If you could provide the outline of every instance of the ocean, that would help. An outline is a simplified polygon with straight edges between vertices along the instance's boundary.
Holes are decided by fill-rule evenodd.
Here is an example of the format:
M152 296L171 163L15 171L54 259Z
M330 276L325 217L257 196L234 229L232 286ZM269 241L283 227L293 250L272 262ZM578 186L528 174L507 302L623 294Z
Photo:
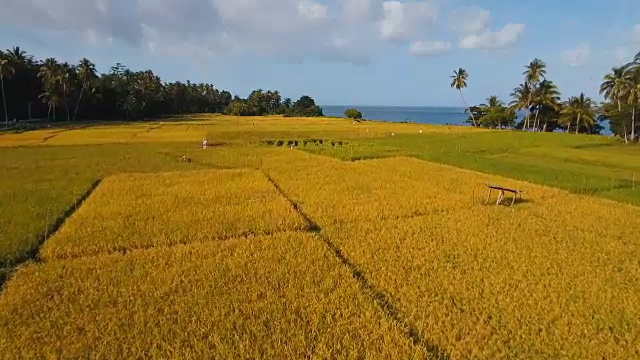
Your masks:
M405 121L418 123L431 124L450 124L461 125L467 120L468 116L463 107L416 107L394 106L322 106L323 111L325 116L331 116L344 117L344 111L348 108L353 107L360 111L365 119L395 122L401 122Z
M436 107L432 106L418 107L396 106L340 106L332 105L330 106L321 106L325 116L331 116L344 117L344 111L348 108L355 108L362 113L364 119L394 122L402 122L406 121L416 123L442 125L443 124L462 125L471 126L465 122L469 115L465 113L465 107ZM600 124L604 127L602 135L611 135L608 121ZM521 110L518 114L518 120L523 119L527 113ZM557 129L556 132L562 132L562 129Z

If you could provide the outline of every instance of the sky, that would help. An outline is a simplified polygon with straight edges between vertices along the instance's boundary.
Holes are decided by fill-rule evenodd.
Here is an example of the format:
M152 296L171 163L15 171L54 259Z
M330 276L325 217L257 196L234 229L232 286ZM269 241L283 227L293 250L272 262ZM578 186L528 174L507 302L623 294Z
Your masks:
M253 89L274 89L291 98L309 95L324 105L461 106L460 96L450 86L450 77L455 69L462 67L470 73L465 96L469 103L479 103L492 94L507 100L514 87L523 82L524 66L536 57L548 64L547 78L556 82L565 98L583 92L600 101L598 90L602 77L614 66L630 61L640 49L640 7L635 0L428 0L424 1L342 0L3 0L0 15L0 48L19 46L39 59L52 57L75 64L84 56L95 62L100 72L105 72L118 61L135 70L151 69L165 81L207 82L245 98Z

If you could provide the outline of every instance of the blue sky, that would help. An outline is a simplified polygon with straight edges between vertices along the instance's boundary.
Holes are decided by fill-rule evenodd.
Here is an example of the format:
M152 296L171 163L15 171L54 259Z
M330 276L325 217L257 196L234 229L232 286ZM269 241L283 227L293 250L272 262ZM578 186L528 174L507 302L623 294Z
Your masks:
M40 59L51 56L74 63L87 56L104 72L115 62L121 62L135 70L149 68L166 80L208 82L242 96L257 88L276 89L293 99L307 93L323 104L460 106L458 94L449 87L449 77L454 69L465 67L470 75L466 97L470 103L478 103L492 93L506 99L513 88L522 82L523 66L537 56L548 64L548 77L559 85L564 97L584 92L599 100L598 89L601 78L613 66L630 60L640 49L640 8L635 0L557 0L484 1L462 0L390 1L370 0L4 0L0 20L0 46L4 48L18 45Z

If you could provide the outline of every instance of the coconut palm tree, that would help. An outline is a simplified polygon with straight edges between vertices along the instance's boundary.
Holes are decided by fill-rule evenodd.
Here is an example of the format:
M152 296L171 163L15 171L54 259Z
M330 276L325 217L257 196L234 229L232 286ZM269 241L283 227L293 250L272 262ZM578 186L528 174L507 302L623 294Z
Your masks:
M593 101L583 93L578 96L571 97L565 102L561 112L562 116L561 120L567 127L568 132L572 122L575 121L576 125L576 133L578 135L581 124L585 125L588 129L596 123L596 115Z
M11 77L15 73L15 69L11 65L9 60L7 59L0 58L0 78L2 90L3 106L5 118L5 124L8 128L8 122L9 122L5 91L4 82L5 77Z
M547 72L546 65L542 60L535 58L525 68L527 69L522 73L525 77L525 83L527 83L530 89L535 89L540 81L544 78ZM527 107L528 111L526 121L526 126L528 129L530 125L530 119L532 104L533 96L534 92L532 90L529 94Z
M467 104L462 92L462 89L467 87L468 74L466 70L460 67L457 71L454 71L454 75L451 76L452 81L451 86L459 91L460 95L465 106L471 115L474 127L478 125L477 124L473 114Z
M613 67L611 73L605 75L602 82L600 89L600 94L604 96L605 99L615 101L618 105L618 110L621 111L621 101L624 94L629 84L626 76L627 66L620 67Z
M29 55L19 47L13 47L12 49L8 49L6 53L7 59L15 65L20 64L28 64L32 59Z
M497 96L493 95L487 98L487 104L484 104L480 105L481 107L490 108L495 108L504 106L504 104Z
M68 94L70 90L72 70L72 67L68 63L64 63L59 66L58 73L59 77L58 78L59 83L62 85L62 92L64 99L65 106L67 114L67 121L70 122L70 113L68 103Z
M42 62L40 67L40 71L38 72L37 77L42 79L43 85L45 87L51 86L58 81L59 71L59 64L55 58L49 58Z
M97 78L95 65L89 60L84 57L77 66L78 70L78 77L82 85L81 91L79 96L77 105L74 112L73 120L75 121L80 105L83 96L86 88L89 87L92 81Z
M59 96L54 89L48 89L50 90L45 90L45 92L39 95L39 99L40 98L44 104L48 105L47 120L47 125L53 111L53 120L56 121L56 108L59 101Z
M510 95L513 100L509 104L511 108L516 111L527 109L529 109L530 98L532 90L527 82L525 82L514 89ZM526 125L526 121L522 126Z
M627 105L631 107L632 111L631 134L631 141L635 140L636 121L636 114L638 106L640 106L640 61L639 64L635 66L628 66L624 76L626 80L626 87L624 93L627 99Z
M536 109L534 124L535 129L539 129L540 125L538 119L539 115L542 110L558 111L560 107L560 93L556 85L552 81L544 79L540 82L533 95L533 100L532 102ZM548 117L542 130L546 131L548 124Z

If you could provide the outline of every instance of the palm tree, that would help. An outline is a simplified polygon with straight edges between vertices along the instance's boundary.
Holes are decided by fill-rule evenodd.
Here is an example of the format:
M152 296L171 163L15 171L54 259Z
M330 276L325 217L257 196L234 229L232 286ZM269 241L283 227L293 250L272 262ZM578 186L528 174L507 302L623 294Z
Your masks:
M622 102L627 94L630 84L627 72L631 64L628 64L623 66L613 68L611 73L605 75L600 88L600 94L604 96L605 99L613 101L617 104L618 112L622 113ZM626 128L625 126L624 133L625 142L628 142Z
M626 80L626 87L624 93L627 98L627 104L631 107L632 111L631 134L631 141L635 140L636 116L636 110L640 104L640 62L639 65L633 66L628 66L624 76Z
M48 125L52 111L53 113L53 119L55 122L56 116L56 108L59 101L59 95L52 88L39 95L39 97L43 103L48 105L47 120Z
M627 88L629 84L628 79L625 75L627 69L626 65L621 67L613 67L612 72L604 76L603 82L600 88L600 94L604 96L605 99L610 100L617 102L618 106L618 110L621 111L621 99Z
M544 78L547 72L546 65L542 60L535 58L526 66L526 70L522 73L525 75L525 81L529 86L530 89L535 89L540 81L540 80ZM528 111L526 121L526 127L528 128L530 125L530 120L531 110L532 104L533 92L530 92L529 95L527 107ZM536 126L535 122L533 126Z
M57 83L59 65L56 59L52 58L48 58L41 64L39 74L38 72L37 77L42 79L44 87L52 86L56 81Z
M538 121L538 117L541 110L548 109L548 110L557 111L560 106L560 93L556 85L552 81L544 79L546 80L541 81L535 91L533 98L533 103L536 109L536 113L534 123L534 125L538 130L540 125ZM546 131L548 124L548 117L542 130Z
M526 82L513 89L515 90L510 94L513 100L509 104L512 110L518 111L529 108L530 99L532 90L527 82ZM523 125L523 128L526 124L526 121Z
M5 91L4 85L4 81L5 77L10 77L14 74L15 70L10 64L9 59L0 59L0 78L2 90L3 106L5 118L5 124L8 128L8 123L9 121L7 107Z
M9 60L15 65L22 64L26 64L31 61L31 57L26 55L28 54L19 47L14 47L11 49L7 50L6 54L8 59Z
M78 75L79 79L82 84L82 88L79 96L77 105L74 112L73 120L75 121L82 98L85 90L97 76L95 66L89 59L83 58L78 65Z
M588 129L596 123L596 116L593 101L582 92L578 97L570 97L568 101L565 103L561 112L562 116L562 120L567 126L567 130L568 132L572 121L576 121L576 134L579 134L580 125L584 124Z
M457 71L454 71L454 75L450 77L452 80L451 87L457 89L459 92L463 102L465 106L471 115L474 127L477 126L476 120L475 119L463 96L462 89L467 87L468 74L466 70L460 67Z
M487 104L484 104L480 105L481 107L490 108L495 108L504 106L504 104L497 96L493 95L488 98L487 99Z
M68 63L64 63L59 66L58 73L59 77L58 78L59 83L63 86L62 92L64 97L64 101L67 114L67 121L70 122L70 113L69 109L67 96L69 92L70 88L70 78L72 71L71 67Z

